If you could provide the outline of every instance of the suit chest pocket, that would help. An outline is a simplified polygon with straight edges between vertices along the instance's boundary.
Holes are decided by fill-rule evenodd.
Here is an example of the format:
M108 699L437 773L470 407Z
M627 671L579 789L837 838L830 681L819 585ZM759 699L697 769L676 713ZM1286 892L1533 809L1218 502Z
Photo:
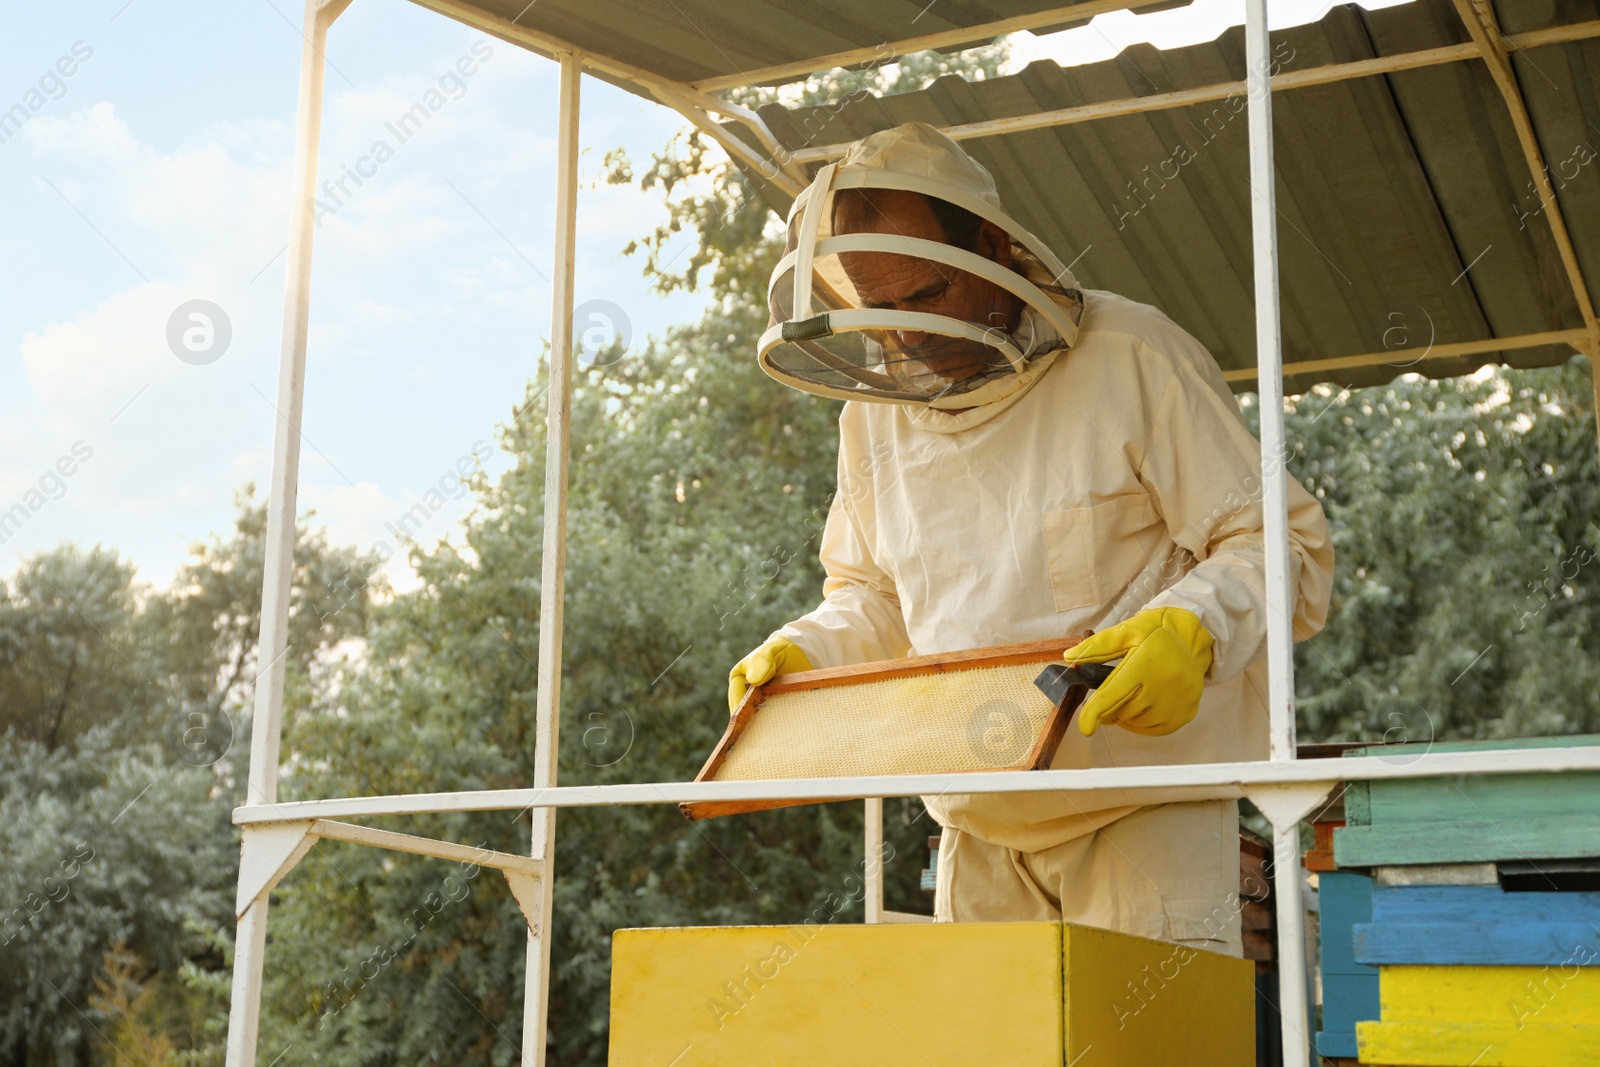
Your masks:
M1147 555L1140 535L1158 518L1147 496L1141 493L1120 496L1091 507L1043 512L1044 536L1048 559L1049 575L1056 611L1063 612L1103 606L1129 583L1142 567Z

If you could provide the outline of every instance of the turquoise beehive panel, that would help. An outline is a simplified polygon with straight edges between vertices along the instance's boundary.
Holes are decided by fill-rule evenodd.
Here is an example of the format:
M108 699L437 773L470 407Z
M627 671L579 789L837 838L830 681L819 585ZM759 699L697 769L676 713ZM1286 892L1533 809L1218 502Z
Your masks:
M1358 868L1391 865L1460 863L1600 856L1600 772L1433 777L1360 783L1346 792L1347 825L1334 833L1334 856L1339 867ZM1600 744L1600 736L1586 736L1434 744L1429 751L1452 752ZM1356 749L1351 755L1391 753L1391 748Z
M1354 954L1353 929L1372 920L1372 879L1359 872L1332 871L1318 874L1320 953L1323 1001L1322 1026L1316 1037L1316 1047L1321 1056L1354 1058L1357 1054L1355 1023L1380 1017L1379 977L1377 969L1357 961Z

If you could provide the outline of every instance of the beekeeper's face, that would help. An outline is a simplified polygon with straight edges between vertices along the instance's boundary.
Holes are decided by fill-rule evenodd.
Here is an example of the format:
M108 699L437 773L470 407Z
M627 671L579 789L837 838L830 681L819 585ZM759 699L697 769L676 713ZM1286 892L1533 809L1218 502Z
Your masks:
M990 281L948 265L920 257L895 253L854 251L838 256L864 307L939 314L1007 334L1017 329L1022 301ZM928 196L898 189L842 190L834 200L832 227L835 234L856 233L892 234L963 246L962 236L948 233ZM936 373L954 380L966 379L993 366L997 350L977 340L906 330L883 331L885 347L897 352L901 360L917 361ZM1008 268L1012 265L1011 239L998 225L971 217L976 225L965 248Z

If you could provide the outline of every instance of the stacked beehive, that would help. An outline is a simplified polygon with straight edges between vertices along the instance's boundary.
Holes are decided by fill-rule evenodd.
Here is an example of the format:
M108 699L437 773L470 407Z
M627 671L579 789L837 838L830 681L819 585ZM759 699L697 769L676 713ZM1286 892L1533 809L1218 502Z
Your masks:
M1324 1020L1318 1048L1325 1055L1345 1055L1350 1026L1361 1063L1510 1067L1558 1067L1600 1064L1600 773L1540 773L1411 779L1351 784L1344 793L1344 826L1331 830L1335 870L1322 872ZM1594 736L1432 745L1432 752L1600 743ZM1410 760L1417 747L1358 749L1359 753ZM1377 1018L1371 1005L1371 968L1376 968Z
M1336 1064L1355 1063L1357 1055L1356 1022L1379 1018L1379 974L1375 967L1356 961L1353 937L1355 925L1371 922L1372 880L1366 871L1338 871L1333 856L1333 833L1346 824L1342 794L1313 818L1314 847L1305 855L1305 867L1317 877L1319 905L1319 951L1317 956L1320 978L1321 1024L1316 1035L1316 1048L1320 1055Z

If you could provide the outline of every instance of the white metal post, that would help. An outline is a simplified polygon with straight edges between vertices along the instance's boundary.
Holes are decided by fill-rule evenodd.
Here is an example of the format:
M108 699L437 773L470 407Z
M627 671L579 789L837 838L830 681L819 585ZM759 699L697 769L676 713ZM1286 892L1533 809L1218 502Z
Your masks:
M1260 415L1265 546L1265 597L1268 640L1270 755L1275 762L1295 759L1295 730L1292 623L1294 607L1290 580L1287 505L1287 452L1284 418L1270 70L1271 53L1266 0L1247 0L1246 24L1249 149ZM1305 1067L1309 1063L1303 905L1299 873L1298 820L1290 818L1274 819L1275 886L1283 1057L1284 1067Z
M1280 1016L1282 1059L1283 1067L1310 1067L1310 1031L1307 963L1298 820L1273 821L1274 849L1273 867L1276 926L1276 959L1278 970L1278 1007Z
M297 504L297 491L314 224L313 201L316 176L328 27L350 0L325 5L324 0L306 0L300 78L287 271L276 408L279 416L275 426L251 740L251 757L247 788L247 803L270 805L276 801ZM227 1067L255 1067L269 895L262 892L238 918L226 1059Z
M560 66L556 211L552 318L548 375L544 534L540 616L534 783L537 789L557 784L562 652L570 414L576 197L578 173L581 61L577 53L563 52L558 55ZM541 1067L545 1064L554 865L555 809L548 807L533 807L531 855L542 862L537 923L530 929L526 969L522 1059L523 1067Z
M1282 362L1271 101L1269 77L1270 49L1266 19L1266 0L1248 0L1246 25L1249 108L1249 136L1256 322L1265 541L1271 759L1294 759L1295 737L1291 584L1289 574L1286 445L1283 412Z
M262 610L253 718L249 795L251 803L272 803L276 797L296 521L297 491L314 223L313 205L322 104L327 29L331 19L320 14L318 0L307 0L299 97L295 159L291 205L292 215L276 406L279 418L276 422L265 553Z
M1305 924L1298 820L1273 823L1274 841L1274 884L1278 978L1282 1057L1283 1067L1310 1067L1310 1025Z
M267 920L267 894L262 894L236 922L235 960L231 990L229 1024L226 1052L226 1067L255 1067Z
M864 803L864 876L865 880L864 921L870 925L883 922L884 898L883 842L883 812L884 802L882 798L867 798Z

